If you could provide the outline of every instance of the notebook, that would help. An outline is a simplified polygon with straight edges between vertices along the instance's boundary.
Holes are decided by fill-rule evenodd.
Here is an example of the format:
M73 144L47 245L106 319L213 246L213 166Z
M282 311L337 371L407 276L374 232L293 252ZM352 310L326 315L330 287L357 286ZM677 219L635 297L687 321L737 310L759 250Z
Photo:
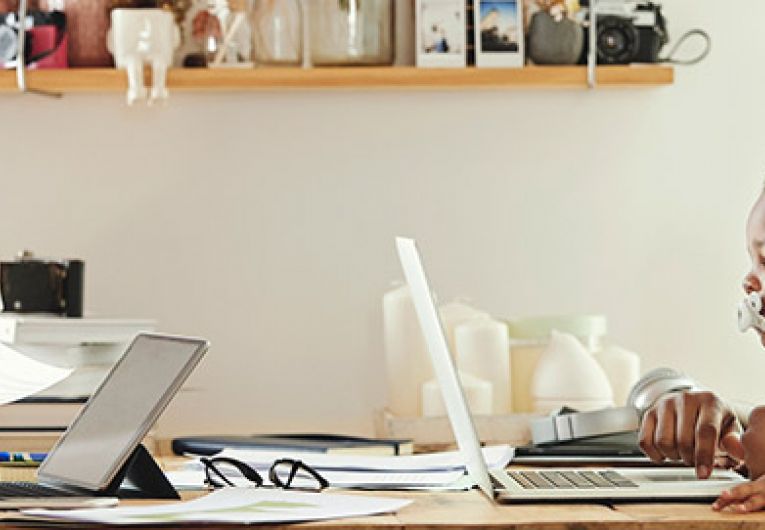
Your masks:
M208 342L199 339L144 333L138 335L44 460L37 472L37 482L0 482L0 509L37 507L56 508L108 506L116 504L120 485L125 474L134 482L132 490L124 490L128 496L142 486L130 473L129 466L141 464L149 479L148 488L171 487L156 466L139 443L208 349Z
M396 238L396 244L400 260L413 301L460 453L470 479L490 498L500 502L612 501L677 500L713 500L722 492L746 480L730 470L715 470L709 479L700 480L695 477L695 470L688 468L620 468L616 467L570 468L530 468L515 471L499 470L489 472L481 454L479 441L449 349L415 241L407 238Z
M287 434L240 436L227 435L217 436L193 436L174 438L171 446L174 453L179 455L190 454L208 456L214 455L226 449L274 450L323 453L331 454L366 455L396 456L395 455L413 454L413 442L409 440L368 438L355 436L318 433L291 433Z
M536 445L532 443L516 448L513 461L517 463L530 464L540 464L563 463L567 464L580 463L594 463L620 465L629 463L631 465L653 465L640 449L638 443L638 433L634 431L623 433L618 433L596 436L588 438Z

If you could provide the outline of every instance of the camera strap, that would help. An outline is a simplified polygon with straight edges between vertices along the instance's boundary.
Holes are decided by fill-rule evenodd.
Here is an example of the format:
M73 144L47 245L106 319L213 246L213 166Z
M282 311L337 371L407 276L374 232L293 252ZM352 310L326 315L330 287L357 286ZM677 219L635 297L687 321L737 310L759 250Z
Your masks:
M698 63L707 57L711 50L711 37L706 31L699 29L693 29L682 35L670 50L666 57L658 59L660 63L667 63L679 65L693 65ZM695 36L697 36L702 38L705 44L704 49L695 57L688 59L679 59L675 57L676 54L682 45L689 39Z

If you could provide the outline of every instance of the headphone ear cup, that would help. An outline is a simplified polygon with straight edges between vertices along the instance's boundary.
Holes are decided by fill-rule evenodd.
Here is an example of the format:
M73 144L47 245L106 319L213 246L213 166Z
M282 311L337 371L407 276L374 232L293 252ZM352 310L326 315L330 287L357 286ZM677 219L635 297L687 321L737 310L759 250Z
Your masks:
M640 409L643 404L646 400L644 396L646 389L658 381L662 380L682 377L681 373L673 369L666 367L660 367L650 371L641 377L633 386L628 396L627 405L635 408Z

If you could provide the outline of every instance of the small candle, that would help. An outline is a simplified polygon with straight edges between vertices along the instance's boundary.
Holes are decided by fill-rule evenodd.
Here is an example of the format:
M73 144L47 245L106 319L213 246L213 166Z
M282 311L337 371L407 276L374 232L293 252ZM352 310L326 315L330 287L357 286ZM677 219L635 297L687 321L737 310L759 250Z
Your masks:
M468 406L472 414L481 415L490 415L492 411L493 388L491 383L469 374L461 372L459 372L459 377ZM422 388L422 415L426 417L432 417L443 416L447 415L441 391L437 380L433 379L426 382Z

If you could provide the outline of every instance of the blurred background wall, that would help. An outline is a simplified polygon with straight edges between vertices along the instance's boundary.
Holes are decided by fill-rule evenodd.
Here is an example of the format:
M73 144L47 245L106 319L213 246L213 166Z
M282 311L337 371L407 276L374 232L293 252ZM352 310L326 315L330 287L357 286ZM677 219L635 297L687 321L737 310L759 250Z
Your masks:
M123 94L67 95L62 101L7 95L0 97L0 139L3 147L0 187L0 257L9 258L24 247L54 257L82 257L86 262L86 311L93 316L156 317L160 330L209 337L214 348L160 422L163 433L316 430L372 433L372 411L385 405L380 296L400 274L392 239L400 233L418 237L435 288L442 301L462 296L499 317L602 312L609 318L609 339L641 354L645 369L664 364L681 368L727 396L762 401L765 355L754 337L737 333L734 308L741 296L740 281L748 267L744 236L745 217L765 177L765 108L761 96L765 82L765 41L755 38L765 17L765 4L751 0L723 6L719 2L668 0L664 7L673 37L692 27L705 27L713 35L713 54L699 66L677 69L675 85L656 89L580 90L289 91L195 94L174 93L166 108L125 108Z

